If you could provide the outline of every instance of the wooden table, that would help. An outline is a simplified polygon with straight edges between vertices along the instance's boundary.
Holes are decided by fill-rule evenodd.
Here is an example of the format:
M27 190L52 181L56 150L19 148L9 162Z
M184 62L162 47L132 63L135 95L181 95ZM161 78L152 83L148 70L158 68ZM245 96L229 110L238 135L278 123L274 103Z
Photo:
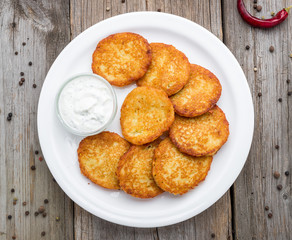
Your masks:
M87 240L92 239L174 239L217 239L292 239L292 200L291 196L292 154L292 92L292 81L292 60L289 56L292 52L292 17L276 28L269 30L254 29L243 22L237 13L235 0L128 0L124 3L119 0L1 0L0 5L1 36L0 41L0 165L0 240L11 239L14 234L17 239ZM131 228L113 224L92 215L73 203L64 193L53 178L42 158L37 132L37 104L43 81L49 68L62 49L83 30L100 21L115 15L134 11L161 11L185 17L205 27L222 40L237 58L247 77L253 98L255 110L255 131L252 147L244 168L237 180L228 192L214 205L199 215L187 221L167 227L146 229ZM292 0L258 0L263 9L259 14L252 8L253 0L245 0L246 4L250 12L259 17L263 16L269 18L272 11L276 12L285 6L292 5ZM33 215L42 204L45 208L46 217ZM273 177L274 170L281 174L278 179ZM7 116L12 111L12 121L7 121ZM18 85L21 78L26 79L22 86ZM270 46L274 46L274 52L269 51ZM278 184L282 184L282 190L277 189ZM286 176L284 171L290 171L290 175ZM272 218L267 216L272 212ZM45 236L40 236L44 230ZM45 204L44 199L50 200Z

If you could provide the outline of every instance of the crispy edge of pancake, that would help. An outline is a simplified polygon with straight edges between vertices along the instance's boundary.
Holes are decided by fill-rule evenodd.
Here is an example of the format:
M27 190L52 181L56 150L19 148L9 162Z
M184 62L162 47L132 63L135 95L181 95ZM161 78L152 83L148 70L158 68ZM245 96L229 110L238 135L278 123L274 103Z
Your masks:
M167 95L163 90L150 87L146 87L142 86L144 87L138 87L134 89L129 93L125 99L121 108L121 115L120 122L123 135L127 140L133 144L137 145L141 145L146 144L153 141L159 137L166 131L169 129L172 124L174 120L174 109L172 104ZM169 111L168 118L165 120L160 129L156 130L158 131L152 134L145 134L144 137L134 137L130 136L126 129L125 123L128 116L125 116L126 107L130 103L132 99L129 98L134 98L137 96L135 95L140 95L143 90L150 91L146 94L151 94L151 91L153 94L149 96L155 96L154 93L159 97L163 97L165 99L165 103L169 105ZM132 112L135 112L135 107L134 109L132 105ZM149 123L148 119L147 120Z
M193 119L200 118L204 117L205 114L212 114L213 112L218 110L220 112L221 116L220 115L222 122L223 130L226 131L223 136L220 144L218 147L214 147L209 150L202 151L198 152L198 151L193 149L193 147L189 147L185 146L185 144L181 142L178 138L181 138L182 135L185 135L184 132L180 134L178 129L180 128L178 121L183 120L183 121L187 121L191 118L187 118L176 115L176 119L171 127L169 132L169 136L171 140L180 151L182 152L190 155L199 157L200 156L206 156L204 155L212 156L217 153L218 150L225 144L228 139L229 135L229 123L226 118L225 114L216 104L213 108L206 113L202 115L192 118ZM219 132L221 132L221 128Z
M88 151L89 147L90 146L94 145L94 143L99 140L96 139L101 139L100 141L108 142L119 143L125 149L124 153L122 153L120 157L130 148L131 144L127 142L127 141L117 134L112 132L105 131L98 134L97 135L89 136L85 138L81 141L77 150L79 166L82 174L94 183L97 184L102 187L109 189L120 189L119 185L115 183L98 179L94 177L94 173L92 173L90 169L89 171L86 167L86 162L82 159L84 154ZM116 176L116 170L117 169L113 170L114 176ZM116 165L118 166L118 163L119 159L115 160L117 161ZM118 179L116 179L117 181L116 182L118 183ZM97 154L96 151L95 154Z
M117 174L119 181L121 189L134 197L143 198L153 198L164 192L157 185L152 175L152 167L154 156L154 151L161 141L162 140L158 139L153 142L143 145L139 146L133 145L130 148L121 158L118 164ZM145 161L145 155L146 154L147 159L149 154L149 153L144 151L150 147L153 152L152 155L150 174L152 178L152 179L149 180L154 182L153 183L156 188L156 189L150 191L146 191L143 189L145 189L143 185L139 188L131 188L128 184L130 179L133 180L133 175L132 171L129 178L127 175L122 175L122 171L125 166L130 164L133 165L133 156L137 155L137 157L143 156L144 153L144 159L138 161L143 162L144 160L148 166L149 162L150 161ZM141 176L138 171L139 176ZM138 179L134 179L134 181L136 180ZM143 167L145 167L144 164ZM148 167L147 165L146 168Z
M150 44L152 51L152 61L150 65L148 70L144 76L137 81L137 85L140 86L146 86L153 87L164 90L167 94L169 96L170 96L180 91L185 85L188 82L190 73L190 64L188 59L185 54L181 51L175 48L174 46L162 43L150 43ZM180 65L180 69L182 64L185 64L187 68L185 71L178 71L180 72L177 78L178 81L170 88L163 86L163 83L153 83L153 75L154 73L158 72L158 74L161 75L165 74L168 70L169 69L164 70L159 68L159 71L153 72L156 67L152 64L156 63L155 64L160 60L156 58L157 52L162 51L160 50L165 50L173 55L177 57L181 57L180 62L181 63L176 65ZM154 79L157 79L162 77L158 76L157 75ZM181 74L181 72L183 72L186 74ZM182 78L182 75L186 75L184 76ZM163 77L166 78L167 80L167 77ZM150 81L148 80L151 79Z
M212 156L194 157L180 152L178 148L173 144L169 138L165 138L155 150L155 157L153 163L153 176L158 186L165 191L169 192L176 195L179 194L181 195L186 193L190 190L196 187L200 182L204 181L209 171L213 158ZM181 183L184 181L178 181L182 184L175 183L175 177L180 176L185 172L183 168L187 171L190 169L194 169L195 165L199 169L200 165L205 163L208 165L204 167L204 171L199 171L196 173L192 177L185 180L185 184ZM175 169L169 169L167 168L172 161L174 163ZM186 173L188 178L191 174Z
M219 99L222 91L222 87L219 80L212 72L205 68L195 64L191 64L191 70L189 82L185 85L183 89L174 95L170 97L174 107L176 113L182 116L187 117L193 117L201 115L207 112L215 106ZM214 85L218 85L215 88L213 96L211 99L206 99L203 104L198 104L190 99L187 102L187 104L182 104L182 102L185 97L186 91L192 88L195 88L194 83L199 75L209 79L205 81L212 81ZM202 108L202 105L205 106L204 110L198 111L196 110Z
M124 32L120 33L116 33L111 35L103 39L98 43L94 52L92 56L92 65L91 63L93 73L94 73L101 76L106 79L109 83L116 86L121 87L128 85L144 76L146 73L151 63L152 59L152 53L150 45L146 39L140 35L135 33L129 32ZM146 64L136 71L135 75L133 77L133 71L129 72L128 75L130 76L124 77L127 79L121 80L117 79L113 80L110 80L104 72L99 69L99 65L95 59L98 54L102 54L104 52L100 49L105 45L109 44L114 40L119 39L124 37L124 35L130 36L128 37L131 38L135 38L140 40L144 43L147 50L145 54L145 60ZM112 65L112 62L109 62L108 65ZM112 75L117 75L117 73L116 73Z

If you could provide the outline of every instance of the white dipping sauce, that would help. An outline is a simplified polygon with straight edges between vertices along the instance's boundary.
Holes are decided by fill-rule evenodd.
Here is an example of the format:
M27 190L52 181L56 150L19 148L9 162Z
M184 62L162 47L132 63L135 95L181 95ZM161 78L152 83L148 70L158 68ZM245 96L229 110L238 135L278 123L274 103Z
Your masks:
M63 89L61 93L58 101L59 113L65 124L74 130L81 133L91 133L98 130L102 127L108 122L111 117L112 113L114 109L114 102L113 97L111 91L105 83L98 79L93 76L80 76L75 79L70 81Z

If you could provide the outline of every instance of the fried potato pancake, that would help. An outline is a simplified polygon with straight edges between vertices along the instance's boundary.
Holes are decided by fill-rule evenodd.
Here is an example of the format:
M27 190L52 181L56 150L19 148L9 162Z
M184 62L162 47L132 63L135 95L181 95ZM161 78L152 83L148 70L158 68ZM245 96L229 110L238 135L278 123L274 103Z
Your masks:
M172 104L167 95L163 90L153 88L149 87L137 87L129 93L125 99L123 104L121 108L121 117L120 122L123 135L128 141L136 145L142 145L153 141L163 134L163 132L167 131L173 122L174 120L174 110Z
M137 81L138 86L148 86L163 89L169 96L174 94L181 90L188 81L190 73L190 64L186 55L171 45L167 45L162 43L152 43L150 44L152 51L152 61L148 71L142 78Z
M77 149L79 163L82 174L88 178L93 182L105 188L112 189L120 189L117 177L116 172L120 158L130 148L130 144L124 139L115 133L109 132L103 132L96 135L87 137L80 142L78 150Z
M173 143L178 147L180 151L188 154L194 156L214 155L222 146L227 140L229 135L229 124L223 112L216 104L210 111L202 115L192 118L187 118L176 115L175 120L173 124L170 129L170 137Z
M198 65L191 64L191 68L190 77L188 82L183 89L174 95L170 98L173 104L176 113L182 116L189 117L193 117L201 115L212 109L219 99L221 95L222 88L220 82L214 74L208 70Z
M128 85L134 81L142 77L147 71L150 65L152 57L151 48L147 40L141 36L134 33L124 32L111 35L105 38L99 42L93 54L92 59L92 68L93 72L103 77L113 85L118 86L123 86Z
M120 160L118 166L117 174L119 181L120 186L122 190L131 195L135 197L142 198L152 198L164 192L158 187L153 178L152 173L152 166L154 155L154 151L160 142L160 139L146 145L138 146L132 146L127 153L124 154Z
M205 179L207 175L211 165L213 157L212 156L196 157L191 156L180 152L177 147L173 144L169 138L165 138L158 146L155 151L155 157L153 163L153 176L158 186L165 191L169 192L176 195L178 194L182 195L192 189Z

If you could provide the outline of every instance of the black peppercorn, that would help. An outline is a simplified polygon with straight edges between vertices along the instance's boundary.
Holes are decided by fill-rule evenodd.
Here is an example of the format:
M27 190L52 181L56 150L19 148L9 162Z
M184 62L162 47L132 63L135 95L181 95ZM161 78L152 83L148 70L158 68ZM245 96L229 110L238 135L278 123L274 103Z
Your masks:
M282 98L279 98L278 101L281 102L282 102Z
M24 76L24 73L22 72L20 72L20 76Z
M215 234L213 232L211 235L212 238L215 238Z
M14 187L13 189L12 187L11 192L14 193L15 191Z
M273 214L271 213L269 213L268 216L268 218L272 218Z
M158 12L161 12L161 9L157 9Z
M277 171L275 171L274 174L273 174L276 179L278 179L280 177L280 173Z
M16 50L15 55L18 55L18 52Z
M275 148L278 149L279 149L279 145L275 145Z
M36 88L38 86L35 84L33 84L33 88Z
M40 214L37 212L35 212L34 215L37 216Z
M8 215L8 218L9 220L13 218L12 217L11 215Z
M269 50L271 53L274 52L274 47L272 46L270 46Z
M10 112L9 114L8 112L8 117L12 117L13 114Z
M289 176L289 171L285 171L285 175L288 176Z
M265 206L265 210L268 211L269 210L269 206Z
M279 184L278 186L277 184L277 189L279 190L283 190L281 189L283 188L281 184Z
M47 199L45 199L44 202L46 204L50 201Z
M38 149L37 151L36 149L35 154L38 155L39 153Z
M250 46L248 45L246 45L245 49L248 50L250 49Z
M27 44L24 42L21 44L24 46Z
M41 236L46 236L44 235L46 234L44 230L41 234Z
M32 62L31 61L27 64L30 66L32 66Z
M44 217L48 216L47 215L47 213L45 212L41 215Z
M36 168L33 164L31 167L31 170L35 170Z

